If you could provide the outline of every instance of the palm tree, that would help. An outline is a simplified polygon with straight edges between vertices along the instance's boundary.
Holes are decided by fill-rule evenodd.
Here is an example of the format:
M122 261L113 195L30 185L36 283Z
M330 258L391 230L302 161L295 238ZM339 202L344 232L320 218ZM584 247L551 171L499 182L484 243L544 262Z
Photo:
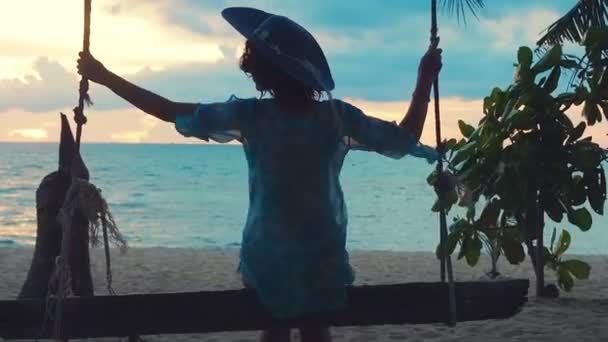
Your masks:
M546 49L558 44L561 44L566 41L577 43L582 42L587 31L592 27L607 26L608 22L608 0L578 0L575 6L563 16L548 27L545 34L537 41L537 46L541 49Z
M588 31L594 27L606 27L608 23L608 0L578 0L576 4L564 15L553 23L545 30L545 34L537 41L537 51L545 51L556 45L560 45L567 41L574 43L582 43ZM541 294L545 288L544 283L544 265L542 264L543 254L542 234L539 238L538 244L541 248L536 248L535 255L536 263L535 268L537 279L537 295ZM604 56L608 57L608 51L603 51Z

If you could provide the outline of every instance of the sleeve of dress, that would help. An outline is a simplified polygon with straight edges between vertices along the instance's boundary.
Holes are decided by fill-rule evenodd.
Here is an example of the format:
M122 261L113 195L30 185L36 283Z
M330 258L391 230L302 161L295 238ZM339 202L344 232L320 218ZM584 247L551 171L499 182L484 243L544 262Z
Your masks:
M178 132L184 136L189 137L195 137L207 141L212 140L221 143L225 143L234 140L243 141L249 133L254 112L255 104L255 99L240 99L232 95L227 102L222 102L206 104L198 104L193 113L177 113L175 121L175 127Z
M358 108L352 105L342 101L337 101L339 105L340 118L345 142L350 149L358 150L373 151L392 158L397 159L401 158L407 154L417 157L424 158L430 163L437 160L438 154L434 148L419 143L415 136L406 129L401 127L394 121L386 121L379 118L368 116Z

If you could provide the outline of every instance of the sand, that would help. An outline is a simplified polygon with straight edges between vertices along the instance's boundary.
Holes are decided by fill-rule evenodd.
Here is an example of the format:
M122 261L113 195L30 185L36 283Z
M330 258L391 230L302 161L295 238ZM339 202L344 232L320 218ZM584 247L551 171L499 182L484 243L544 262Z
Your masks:
M332 328L333 341L567 341L608 341L608 256L575 256L593 265L590 280L576 282L575 289L570 293L563 292L559 299L537 299L533 297L534 289L533 272L528 262L520 266L500 264L500 271L506 276L514 278L531 278L530 301L521 313L511 319L461 323L454 328L438 325L379 326ZM242 288L240 279L235 272L237 261L237 250L217 250L150 248L132 248L124 255L113 252L114 287L119 294L231 289ZM357 272L357 284L382 284L418 281L437 281L439 272L438 263L431 253L389 252L352 252L352 263ZM15 297L26 275L32 255L32 248L1 248L0 253L0 299L11 299ZM233 332L194 335L145 336L146 341L257 341L259 332ZM488 268L488 258L484 258L476 268L471 268L460 262L455 263L455 275L458 280L479 279ZM101 250L94 250L92 258L97 294L105 293L104 267ZM297 334L294 330L292 341L299 341ZM548 273L548 280L553 281L553 275ZM104 339L114 341L118 339Z

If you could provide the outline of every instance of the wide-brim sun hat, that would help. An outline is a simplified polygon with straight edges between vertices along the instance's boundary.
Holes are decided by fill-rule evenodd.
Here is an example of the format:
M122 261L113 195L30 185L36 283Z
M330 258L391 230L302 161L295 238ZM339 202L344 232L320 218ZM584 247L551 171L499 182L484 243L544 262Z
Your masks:
M277 15L253 8L243 7L231 7L223 10L222 15L224 19L253 44L256 50L271 63L278 67L294 79L319 91L330 91L334 89L334 83L328 63L321 47L311 33L294 21L284 16Z

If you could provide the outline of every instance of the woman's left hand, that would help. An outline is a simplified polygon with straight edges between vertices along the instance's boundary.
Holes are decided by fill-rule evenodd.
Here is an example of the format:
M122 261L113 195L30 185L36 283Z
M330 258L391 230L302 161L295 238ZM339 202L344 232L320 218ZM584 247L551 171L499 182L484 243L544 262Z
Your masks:
M442 67L442 49L438 48L439 38L438 38L432 42L424 56L421 59L418 70L418 75L419 81L424 82L427 84L432 84L437 77Z

